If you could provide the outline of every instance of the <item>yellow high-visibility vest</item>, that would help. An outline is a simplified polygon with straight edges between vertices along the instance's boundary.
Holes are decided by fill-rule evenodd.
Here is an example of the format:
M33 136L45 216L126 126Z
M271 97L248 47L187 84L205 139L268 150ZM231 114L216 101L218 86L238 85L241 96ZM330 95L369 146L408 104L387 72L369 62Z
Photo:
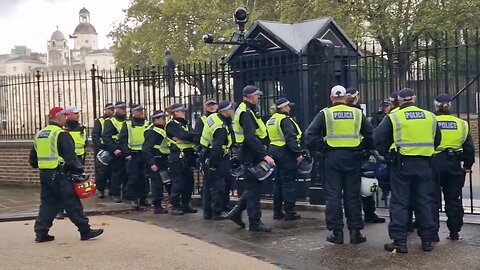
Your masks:
M126 120L125 123L127 129L128 135L128 141L127 145L130 150L137 151L141 151L144 140L144 132L148 127L151 124L146 120L144 121L144 125L140 126L133 126L131 120Z
M391 120L393 128L393 140L398 153L407 156L424 156L428 157L434 155L434 140L436 131L437 123L435 115L428 111L419 108L415 106L410 106L388 115Z
M324 139L328 146L335 148L338 147L357 147L360 145L362 137L360 133L362 118L362 112L360 109L342 104L340 105L334 106L323 110L325 119L326 131L326 135Z
M281 120L288 117L284 114L280 113L274 113L270 119L266 123L268 134L270 140L270 144L273 145L278 146L280 147L285 145L286 144L285 137L281 128ZM295 127L297 131L297 142L300 143L302 132L300 128L296 122L291 118L289 118Z
M469 132L469 128L467 122L452 115L437 115L437 122L438 126L441 131L441 141L440 145L436 148L436 153L439 153L447 149L451 149L455 151L463 151L462 146L466 140Z
M194 144L191 142L183 140L179 140L175 141L173 138L169 138L170 140L171 145L176 145L177 148L183 151L183 150L188 149L193 149ZM187 132L191 131L189 126L188 125L184 126L178 121L174 119L172 119L167 123L166 128L167 128L169 124L173 122L178 124L179 125Z
M245 102L241 102L236 111L234 116L233 125L233 131L234 129L236 143L241 144L245 140L243 127L240 124L240 117L243 112L250 112L254 118L258 127L257 128L255 134L261 139L263 139L267 137L267 129L263 121L259 118L256 115L252 110L247 109L247 106Z
M162 142L159 144L154 146L154 148L159 150L162 154L168 155L170 152L170 148L169 150L170 145L170 141L167 136L164 128L156 127L156 126L152 124L146 129L148 130L152 130L161 135L163 138Z
M125 121L120 121L115 118L116 117L113 117L109 119L112 123L116 129L118 133L112 136L112 138L115 142L116 141L118 140L118 136L120 133L122 126Z
M75 147L75 152L77 156L83 156L85 153L85 148L86 140L87 140L85 127L82 126L82 130L80 131L68 131L68 132L74 141Z
M40 169L54 169L64 162L63 158L59 155L58 148L58 138L60 133L64 132L63 129L55 125L49 125L38 132L35 136L34 143L34 147L37 153L38 167Z
M225 153L228 152L232 144L232 137L230 131L227 126L221 118L220 118L218 113L214 113L209 116L206 121L206 124L203 129L201 138L200 143L203 146L207 148L211 148L212 146L213 136L215 132L216 131L221 128L225 129L227 133L227 144L222 146L223 149Z

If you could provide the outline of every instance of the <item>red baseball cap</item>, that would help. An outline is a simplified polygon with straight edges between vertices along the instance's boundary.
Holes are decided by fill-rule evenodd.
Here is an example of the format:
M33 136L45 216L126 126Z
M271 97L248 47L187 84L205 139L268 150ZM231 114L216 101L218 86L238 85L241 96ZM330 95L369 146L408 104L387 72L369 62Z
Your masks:
M50 108L49 115L50 118L54 118L63 115L71 115L72 113L65 110L61 107L55 107L51 109Z

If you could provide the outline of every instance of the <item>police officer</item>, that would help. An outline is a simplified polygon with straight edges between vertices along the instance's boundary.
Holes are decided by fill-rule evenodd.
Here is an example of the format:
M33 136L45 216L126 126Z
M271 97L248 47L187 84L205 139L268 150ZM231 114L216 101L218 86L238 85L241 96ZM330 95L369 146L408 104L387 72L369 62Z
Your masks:
M79 123L79 114L81 110L73 106L71 106L66 108L67 113L67 118L66 123L64 129L69 133L72 138L74 142L75 150L77 157L83 165L85 164L87 141L87 131L85 126ZM57 215L57 219L64 219L65 213L64 215L64 210L62 206Z
M196 122L194 129L194 133L197 135L194 142L199 143L200 141L203 129L206 124L207 117L214 113L216 113L218 108L218 104L216 100L214 99L209 99L205 102L204 107L204 114L198 119L200 120Z
M392 92L389 98L390 104L390 109L389 113L393 113L399 110L400 108L398 97L398 91Z
M438 211L441 207L441 191L445 202L445 210L447 217L447 226L450 232L449 237L450 240L459 240L459 233L463 224L463 217L464 213L461 196L465 180L465 174L471 172L471 168L474 162L475 151L473 142L467 122L452 115L450 110L451 106L451 96L444 94L440 94L435 99L435 103L438 125L441 131L442 137L440 145L436 149L433 159L434 177L437 186L436 191L437 206L434 210L434 216L438 225L437 234L439 226L439 216Z
M261 207L260 203L261 195L262 182L258 180L256 176L248 170L263 161L267 162L270 166L274 166L274 160L267 154L266 146L261 142L267 138L266 126L256 112L256 106L259 97L262 93L256 86L248 85L242 90L243 98L243 102L241 102L235 112L233 125L236 143L240 145L239 159L247 169L244 175L245 189L240 198L237 204L225 217L230 219L242 228L246 227L241 218L242 213L246 208L249 218L249 230L257 232L270 232L271 228L261 222Z
M302 217L296 213L295 208L296 195L295 190L295 181L298 163L302 161L303 157L301 151L300 145L302 133L298 125L289 115L291 108L294 104L286 98L279 98L275 103L276 111L266 123L268 134L270 141L270 153L274 159L277 168L275 180L273 204L274 204L274 219L296 220ZM282 210L282 205L285 211L285 215Z
M187 108L182 105L177 103L170 106L168 110L174 116L166 125L166 132L167 136L170 140L169 171L172 178L172 189L170 199L172 206L171 215L182 215L185 213L197 213L197 210L191 207L190 202L194 187L194 180L192 168L196 167L196 160L197 156L194 150L194 140L196 135L193 131L186 117Z
M375 130L374 135L375 145L381 155L386 155L393 142L394 145L394 156L389 158L391 163L391 190L389 235L393 242L384 245L385 250L390 251L396 250L402 253L408 253L406 241L409 219L409 211L412 207L415 211L418 227L418 233L422 241L422 249L429 252L434 248L432 243L436 236L436 226L432 212L437 205L434 199L435 184L432 178L431 159L435 149L440 143L441 137L436 118L434 114L415 106L416 98L414 93L411 89L405 88L399 92L400 109L393 113L389 114Z
M200 142L202 146L206 148L205 175L202 200L204 213L204 219L223 220L226 213L223 213L225 206L225 196L228 196L226 188L225 178L229 172L229 162L230 156L229 152L233 142L233 137L232 118L235 112L233 103L229 101L221 101L218 107L218 113L213 113L207 119L202 134Z
M127 187L126 188L128 197L131 201L132 206L135 210L139 210L140 206L151 206L147 201L147 188L145 176L145 164L142 152L142 146L144 142L144 132L150 125L149 121L145 120L144 107L139 104L132 105L132 117L123 123L118 139L118 144L126 160L126 170L128 177Z
M155 208L153 210L154 214L164 214L168 212L167 210L163 208L161 204L165 186L170 194L171 184L167 171L168 171L168 156L170 152L170 143L165 131L166 119L167 114L161 110L157 110L152 113L151 120L152 118L152 124L145 130L144 135L145 140L142 147L143 156L147 166L147 170L151 180L152 188L152 204Z
M92 141L95 155L96 156L100 150L106 150L102 137L103 132L105 128L105 121L113 117L114 113L114 105L111 103L107 103L104 108L104 115L99 118L95 119L93 128L92 133ZM111 175L111 170L109 165L102 165L95 157L95 178L97 193L98 198L105 198L105 190L109 183Z
M35 242L46 242L54 240L54 236L49 235L48 233L57 212L59 203L64 207L70 219L77 227L81 236L81 240L87 240L98 236L103 233L103 229L99 229L95 230L90 228L89 221L83 212L83 207L79 199L74 192L73 183L66 176L67 173L81 174L84 172L84 167L78 159L75 153L75 147L70 135L63 131L64 124L65 126L67 111L60 107L55 107L50 110L49 115L49 125L40 131L35 135L34 144L30 153L29 162L32 167L40 169L41 195L39 213L35 223L34 228L36 235Z
M331 97L332 105L319 112L306 131L305 141L307 146L313 151L323 151L325 158L325 174L329 176L325 178L326 208L325 212L327 229L334 232L327 237L327 241L337 244L343 244L343 229L342 198L344 203L345 213L350 234L350 243L355 244L365 242L366 238L360 233L364 226L361 214L360 188L361 182L359 153L364 149L373 150L372 133L372 127L360 109L347 105L347 96L346 89L338 84L331 89ZM316 148L325 143L323 149Z
M384 223L385 219L377 216L375 212L376 208L376 203L373 196L366 197L360 196L362 203L364 214L364 223ZM347 97L347 105L354 107L363 111L363 110L360 106L359 101L360 95L359 97L359 92L355 87L350 87L346 89Z
M388 99L384 99L380 104L377 112L373 113L370 121L373 127L376 128L381 122L385 116L389 113L390 109L390 102Z
M111 164L112 174L109 192L114 202L118 203L122 203L122 187L123 189L124 197L126 192L127 175L125 169L125 157L118 142L118 136L122 127L122 126L126 119L126 102L115 102L115 112L113 117L105 121L105 129L102 135L103 142L106 148L113 157Z

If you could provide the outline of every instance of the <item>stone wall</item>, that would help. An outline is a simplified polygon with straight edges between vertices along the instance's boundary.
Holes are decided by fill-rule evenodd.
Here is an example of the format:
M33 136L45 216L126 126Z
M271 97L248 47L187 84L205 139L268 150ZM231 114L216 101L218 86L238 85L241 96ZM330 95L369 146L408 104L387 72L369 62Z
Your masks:
M9 142L0 142L0 183L17 184L39 184L39 174L37 169L31 168L28 162L29 155L33 142L29 141L13 141ZM93 173L93 150L90 149L87 155L86 164L86 173Z

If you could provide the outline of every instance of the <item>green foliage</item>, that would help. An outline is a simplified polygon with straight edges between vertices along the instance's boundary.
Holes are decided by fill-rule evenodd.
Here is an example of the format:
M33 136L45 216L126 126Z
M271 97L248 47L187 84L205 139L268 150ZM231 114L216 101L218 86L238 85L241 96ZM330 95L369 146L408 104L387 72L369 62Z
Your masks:
M125 13L125 19L113 29L109 36L113 37L115 53L119 66L129 66L137 64L161 64L166 49L170 49L176 61L194 61L217 60L226 55L232 48L228 46L205 45L202 39L204 33L212 33L216 39L222 37L228 40L235 26L232 20L232 14L236 7L244 6L249 10L250 16L248 27L258 19L287 22L293 22L320 17L332 16L354 41L360 42L366 37L372 37L379 41L386 53L412 50L418 41L425 43L432 42L445 31L467 27L477 26L476 16L480 13L480 1L475 0L311 0L133 0ZM409 60L399 57L400 70L407 70Z

